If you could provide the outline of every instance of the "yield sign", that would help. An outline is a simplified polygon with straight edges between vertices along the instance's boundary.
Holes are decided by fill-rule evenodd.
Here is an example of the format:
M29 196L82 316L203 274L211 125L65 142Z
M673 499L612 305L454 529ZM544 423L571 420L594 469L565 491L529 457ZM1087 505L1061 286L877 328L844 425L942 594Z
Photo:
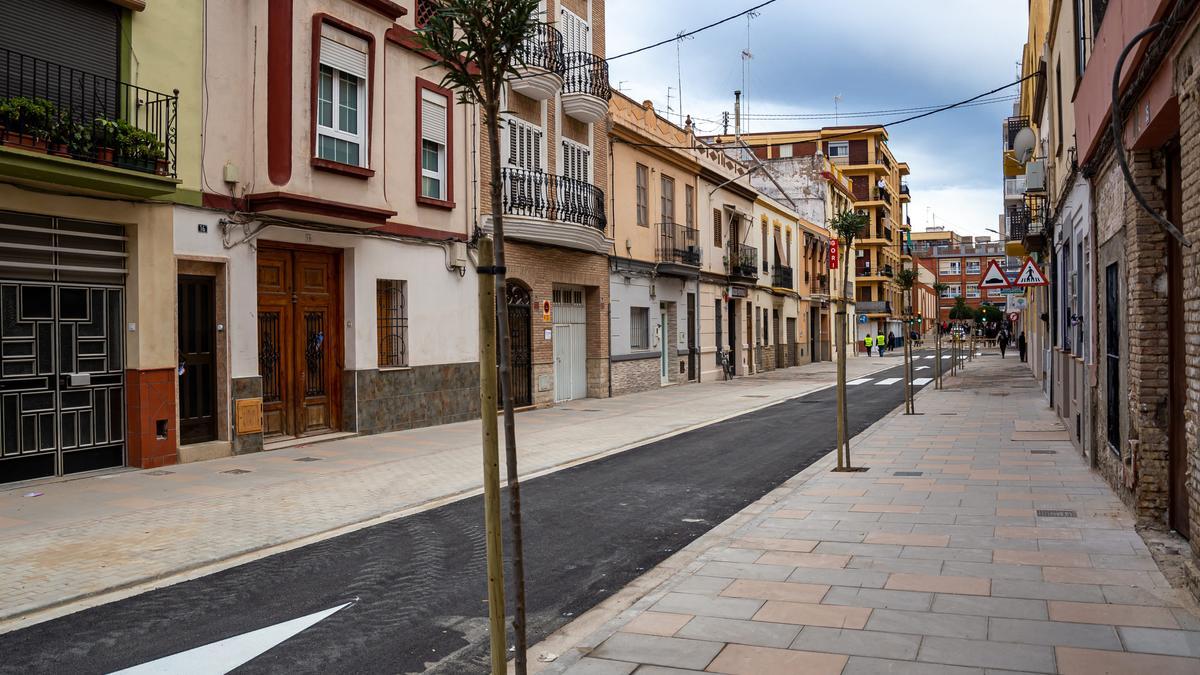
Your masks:
M1045 276L1031 258L1026 258L1025 262L1012 285L1019 286L1040 286L1049 285Z
M1004 272L999 266L996 260L990 261L983 277L978 286L981 288L1004 288L1012 285Z

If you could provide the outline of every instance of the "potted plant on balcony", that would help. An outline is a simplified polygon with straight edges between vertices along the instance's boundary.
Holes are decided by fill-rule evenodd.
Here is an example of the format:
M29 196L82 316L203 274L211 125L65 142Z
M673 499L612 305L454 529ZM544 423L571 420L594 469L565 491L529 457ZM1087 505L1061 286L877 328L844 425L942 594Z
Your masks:
M45 99L25 97L12 97L0 103L0 118L4 127L4 143L16 143L26 149L44 153L47 149L47 143L53 125L52 121L57 115L57 110L53 103Z
M76 144L76 138L81 132L79 124L73 121L69 112L57 108L48 123L49 130L48 147L50 153L62 157L71 157L73 153L73 148Z
M121 121L122 129L121 142L119 146L120 154L124 161L130 163L132 168L147 171L152 171L160 175L165 175L168 169L165 157L165 146L154 133L133 126Z
M98 163L111 166L114 162L119 141L120 130L118 122L104 118L96 118L92 125L90 142L95 152L95 159Z

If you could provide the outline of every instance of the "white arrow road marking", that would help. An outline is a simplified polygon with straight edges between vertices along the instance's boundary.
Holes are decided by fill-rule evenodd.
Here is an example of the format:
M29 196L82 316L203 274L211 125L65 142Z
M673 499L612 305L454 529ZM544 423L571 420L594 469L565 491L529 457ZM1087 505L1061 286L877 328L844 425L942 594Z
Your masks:
M349 602L342 605L215 642L119 671L115 675L139 675L177 673L227 673L266 652L279 644L354 603Z
M932 378L917 378L913 380L913 384L917 386L922 386L932 382Z
M887 378L879 381L874 384L877 386L881 386L890 385L900 381L902 378Z
M847 382L847 386L854 386L864 384L868 382L872 381L872 378L862 378Z

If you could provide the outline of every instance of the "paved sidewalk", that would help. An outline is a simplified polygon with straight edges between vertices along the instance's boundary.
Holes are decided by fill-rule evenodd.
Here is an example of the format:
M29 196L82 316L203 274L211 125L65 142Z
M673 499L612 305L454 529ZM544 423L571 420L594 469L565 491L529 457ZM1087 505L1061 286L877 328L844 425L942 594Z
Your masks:
M478 421L355 438L148 471L135 471L0 490L0 621L0 632L74 607L30 617L31 613L125 588L228 565L460 497L481 490L481 456ZM609 399L585 399L554 408L524 412L517 416L523 476L543 472L797 396L834 382L834 364L824 362L729 381L687 385ZM854 378L901 364L900 358L850 358L849 372Z
M997 354L977 358L941 392L927 387L917 399L919 416L888 415L854 441L854 461L871 468L865 473L831 473L832 456L806 470L665 563L666 580L612 604L621 611L596 630L597 617L586 614L576 621L594 631L569 648L573 623L531 651L533 655L561 652L542 672L575 675L679 675L699 671L750 675L884 673L938 675L1021 673L1194 675L1200 672L1200 618L1185 593L1169 587L1119 499L1082 461L1034 382L1012 357L1002 362Z

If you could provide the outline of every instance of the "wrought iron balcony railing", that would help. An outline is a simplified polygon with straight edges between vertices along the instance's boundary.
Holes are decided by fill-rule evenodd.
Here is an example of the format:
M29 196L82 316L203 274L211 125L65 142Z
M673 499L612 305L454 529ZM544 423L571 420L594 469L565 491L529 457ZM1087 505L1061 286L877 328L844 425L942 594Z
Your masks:
M563 94L586 94L605 100L610 100L612 95L609 77L609 69L607 60L599 56L586 52L566 52L563 61L564 65L563 72L564 81Z
M429 20L441 6L441 0L416 0L416 10L414 18L415 25L419 28L425 27Z
M881 272L882 276L893 277L894 273L893 269L891 265L884 265Z
M1040 235L1044 233L1045 222L1048 215L1045 198L1036 196L1027 196L1022 204L1008 207L1006 211L1006 238L1010 241L1024 241L1027 237Z
M564 67L563 37L555 27L545 24L539 23L533 33L516 53L517 63L525 67L542 69L550 72L561 73Z
M726 268L729 275L752 278L757 277L759 256L757 248L748 245L731 242L727 245L726 254Z
M793 288L793 268L780 265L774 265L772 273L772 286L780 288Z
M165 94L54 63L0 47L0 143L80 160L175 177L178 93Z
M1021 130L1030 126L1030 119L1026 116L1014 116L1006 119L1004 131L1003 144L1004 151L1011 151L1017 135Z
M664 263L674 263L697 267L701 264L701 248L699 242L699 232L696 228L674 223L661 223L658 225L659 233L656 254L657 261Z
M900 188L900 195L911 196L910 188L907 183L901 183Z
M604 231L607 227L603 191L587 182L543 172L506 167L502 172L503 184L503 205L504 213L572 223L595 228Z

